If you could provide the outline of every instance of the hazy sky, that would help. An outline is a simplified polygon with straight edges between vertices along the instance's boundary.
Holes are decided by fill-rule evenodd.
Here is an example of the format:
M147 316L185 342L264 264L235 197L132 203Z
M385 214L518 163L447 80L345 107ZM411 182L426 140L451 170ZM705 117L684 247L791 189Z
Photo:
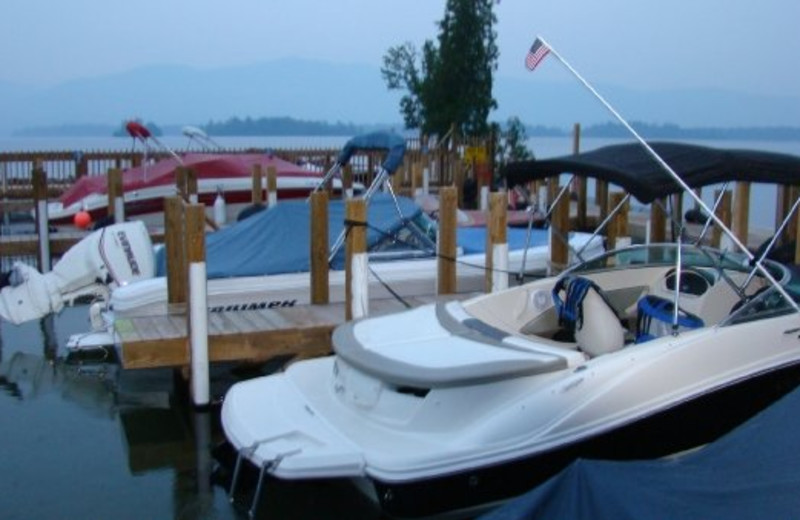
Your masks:
M302 57L330 61L379 65L388 47L408 41L420 46L425 39L435 39L444 9L444 0L31 0L3 0L0 9L0 81L49 85L73 78L114 73L149 64L183 64L202 68L248 64L288 57ZM748 92L797 96L800 92L800 38L797 34L800 17L800 1L790 0L503 0L495 7L500 55L499 76L524 75L523 57L536 35L540 34L591 82L610 83L632 88L721 87ZM551 57L534 73L548 79L569 79L568 73Z

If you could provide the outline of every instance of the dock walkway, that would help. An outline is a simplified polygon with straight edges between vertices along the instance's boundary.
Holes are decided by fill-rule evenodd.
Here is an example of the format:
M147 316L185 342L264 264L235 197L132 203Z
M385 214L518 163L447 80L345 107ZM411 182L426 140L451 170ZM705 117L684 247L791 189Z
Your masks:
M208 330L209 361L213 362L230 361L263 361L279 355L292 355L302 358L326 355L331 351L331 335L334 328L345 321L345 303L280 308L209 313ZM186 319L185 313L119 319L114 323L119 340L120 356L123 368L130 369L185 366L190 363ZM370 317L404 310L403 302L393 299L370 300ZM412 307L443 300L464 299L475 295L462 293L443 296L427 296L404 299Z

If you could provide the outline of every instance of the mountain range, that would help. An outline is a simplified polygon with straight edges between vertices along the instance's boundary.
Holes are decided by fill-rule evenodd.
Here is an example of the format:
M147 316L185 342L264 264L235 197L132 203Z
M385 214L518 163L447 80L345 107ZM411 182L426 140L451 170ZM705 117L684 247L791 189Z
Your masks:
M402 92L388 92L377 67L359 64L339 64L296 59L287 59L246 66L201 69L176 65L162 65L137 68L124 73L82 78L46 87L28 86L0 81L0 137L27 129L71 125L118 126L122 121L133 118L156 122L160 125L202 125L210 121L223 121L233 117L290 117L302 120L365 125L388 124L403 128L398 105ZM800 121L800 97L783 97L747 94L731 89L634 90L617 85L595 85L627 120L659 124L669 123L689 127L728 127L797 126ZM515 115L526 124L569 128L573 123L602 124L614 118L579 82L551 82L528 76L495 78L494 94L499 106L491 119L500 123Z

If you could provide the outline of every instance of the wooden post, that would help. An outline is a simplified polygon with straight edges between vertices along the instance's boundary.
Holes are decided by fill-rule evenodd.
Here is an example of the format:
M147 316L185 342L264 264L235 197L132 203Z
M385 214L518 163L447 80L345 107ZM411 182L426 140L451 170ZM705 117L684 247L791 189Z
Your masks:
M796 211L795 213L789 221L784 232L784 236L787 240L791 240L797 233L798 221L800 217ZM799 186L789 186L786 190L788 193L788 198L786 206L785 213L787 216L794 202L798 197L800 190Z
M312 304L329 304L329 272L328 257L329 251L328 192L321 190L312 194L310 201L311 222L310 255L310 300Z
M108 189L108 215L114 217L114 222L119 223L123 222L125 218L124 205L124 196L122 176L121 170L117 168L110 168L107 173Z
M733 202L733 214L732 231L742 244L748 247L749 235L749 224L750 186L750 182L737 182L735 188L735 194Z
M508 288L508 254L507 231L507 195L503 192L495 192L490 195L489 206L489 214L486 255L486 269L485 288L486 292L495 292Z
M662 198L656 200L651 203L650 212L650 223L649 238L652 243L661 243L666 241L666 218L667 216L664 207L666 203L666 198Z
M189 307L187 328L188 332L191 373L191 386L194 406L206 406L210 403L209 382L208 323L207 279L205 257L205 206L201 204L192 204L185 208L186 230L186 257L188 266Z
M437 294L451 294L457 291L457 275L455 259L457 252L456 232L457 228L457 189L451 185L439 189L439 223L437 239Z
M679 227L682 225L683 219L683 192L670 195L672 206L672 214L671 224L673 236L679 236L680 231Z
M570 202L568 197L562 197L557 204L551 215L550 248L551 256L551 266L554 270L559 271L563 269L568 265L569 257L569 249L566 241L569 231L569 216Z
M277 168L273 165L268 166L266 171L267 179L267 206L270 208L274 207L277 203L278 197L277 190L278 192L277 183Z
M609 191L608 182L606 181L596 180L596 186L595 197L599 212L599 218L598 222L602 222L608 215L610 209L608 199Z
M715 211L715 214L726 227L730 227L732 216L731 208L732 204L731 190L725 190L719 203ZM712 230L711 237L711 244L713 247L720 248L722 247L722 232L719 226L715 225ZM720 190L716 190L714 196L716 201L720 195Z
M198 181L195 169L190 168L186 168L185 171L186 192L187 196L187 201L191 204L198 204Z
M51 261L49 235L49 218L47 208L47 175L42 166L42 162L38 159L34 161L32 173L33 188L33 192L35 203L35 215L36 227L38 234L38 268L43 273L51 271Z
M582 230L587 228L587 214L588 210L587 195L587 178L582 176L576 177L577 202L576 223L576 227ZM577 156L580 152L580 147L581 125L575 122L573 129L573 154Z
M76 180L88 175L88 160L84 154L76 151L76 163L75 167L76 171Z
M251 172L252 180L252 184L251 201L253 205L258 205L262 204L262 176L263 178L262 168L261 164L253 164Z
M348 230L346 244L346 286L345 291L346 311L345 320L351 320L365 317L368 313L368 283L366 243L366 225L355 224ZM362 199L351 199L346 202L346 218L348 222L361 223L366 223L366 201Z
M552 206L561 188L560 184L560 180L559 176L555 176L547 179L547 200L548 208ZM569 202L569 195L568 193L561 199Z
M414 161L411 166L412 170L411 181L411 196L417 196L418 193L422 194L424 190L423 189L423 164L418 161Z
M618 211L609 224L607 235L607 246L609 250L622 246L620 239L630 237L628 226L628 213L629 203L625 203ZM622 201L626 195L624 192L612 192L609 198L609 208L612 209L617 207Z
M186 274L186 258L184 234L184 205L182 197L167 197L165 201L165 246L167 277L168 301L168 313L175 313L184 312L187 299Z
M353 177L352 168L350 164L347 164L343 169L342 167L341 176L342 188L341 192L338 196L339 198L348 199L352 198L354 196L353 185L354 184ZM329 188L332 192L333 184L333 180L331 180L329 184Z
M187 177L187 169L182 166L178 166L175 171L175 180L177 193L185 200L188 200Z

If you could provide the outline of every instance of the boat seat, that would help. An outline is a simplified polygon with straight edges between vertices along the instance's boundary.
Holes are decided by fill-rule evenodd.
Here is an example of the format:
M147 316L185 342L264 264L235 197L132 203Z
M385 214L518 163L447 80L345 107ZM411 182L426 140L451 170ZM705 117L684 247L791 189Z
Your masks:
M552 293L555 307L558 313L560 326L574 334L575 341L583 352L592 357L616 351L624 347L625 341L625 330L618 316L600 287L589 279L577 276L567 276L560 279L554 287Z
M636 343L642 343L663 336L681 331L699 328L705 325L701 318L678 307L677 327L673 326L675 315L675 306L673 301L653 295L646 295L640 299L637 305L638 310Z

